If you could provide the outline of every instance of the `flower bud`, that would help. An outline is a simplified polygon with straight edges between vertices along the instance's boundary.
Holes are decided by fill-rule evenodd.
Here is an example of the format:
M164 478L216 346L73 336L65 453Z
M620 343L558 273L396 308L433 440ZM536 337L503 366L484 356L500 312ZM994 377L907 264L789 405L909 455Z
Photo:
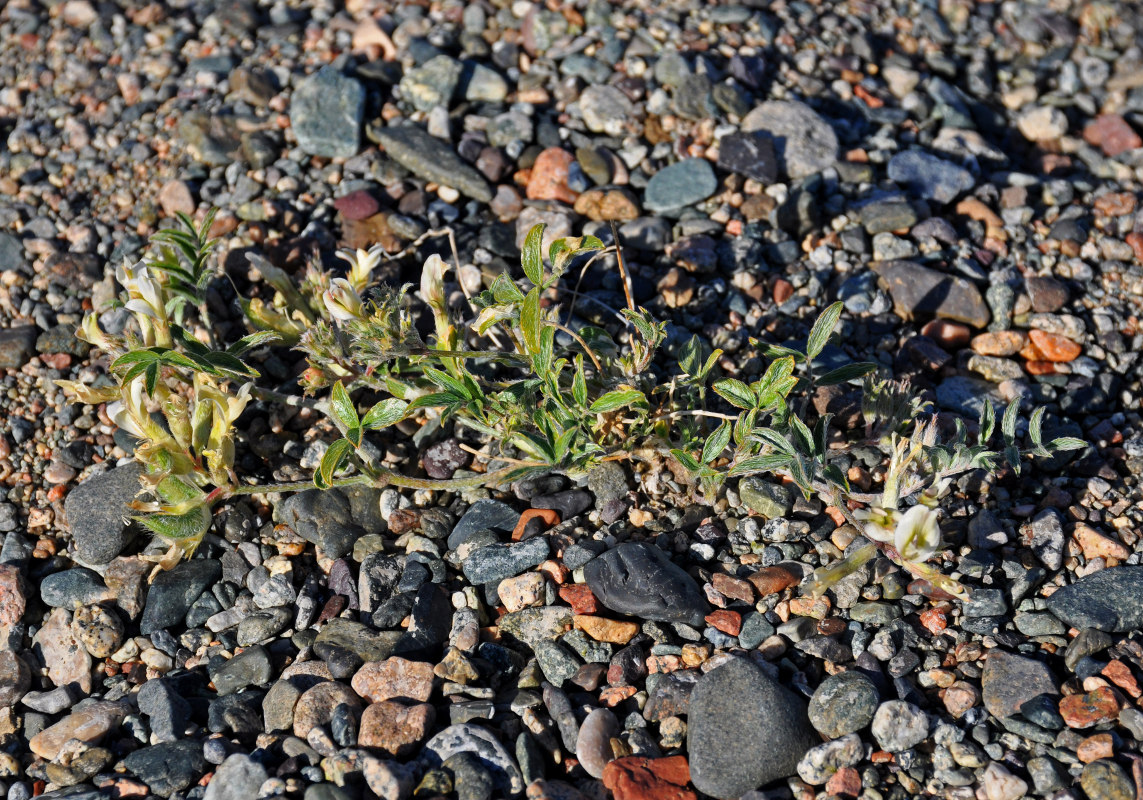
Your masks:
M429 305L440 308L444 307L443 277L446 266L439 255L433 254L426 259L422 274L420 288L422 297Z
M360 318L363 314L363 306L361 298L353 287L346 279L336 278L331 281L330 288L323 295L323 300L327 309L332 317L341 322Z

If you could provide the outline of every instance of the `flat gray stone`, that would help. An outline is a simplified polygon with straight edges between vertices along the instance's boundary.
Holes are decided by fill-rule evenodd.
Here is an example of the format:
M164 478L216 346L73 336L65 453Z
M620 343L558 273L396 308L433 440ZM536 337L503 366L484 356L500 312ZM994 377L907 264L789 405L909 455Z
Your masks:
M702 626L709 607L696 581L680 567L673 563L661 549L645 542L626 542L594 558L584 568L585 580L592 592L604 606L613 611L656 621L685 623L694 626Z
M84 562L99 565L107 564L120 554L131 538L132 530L130 523L124 520L132 513L127 506L140 490L139 478L143 467L137 463L131 463L92 476L69 493L65 499L65 512L79 558Z
M828 122L804 103L794 101L772 100L763 103L748 113L742 120L741 128L743 132L764 131L772 136L779 163L790 178L796 180L822 171L837 162L839 150L836 133Z
M985 301L976 285L965 279L936 271L909 261L898 260L875 262L869 267L879 275L892 297L897 313L906 319L912 319L916 316L932 316L961 322L976 328L985 328L991 319L991 314Z
M382 145L389 156L421 178L451 187L468 196L485 203L492 201L493 193L486 180L477 170L461 160L449 144L429 134L417 126L406 125L386 128L376 127L370 129L370 134Z
M1072 584L1056 591L1047 600L1048 610L1063 622L1075 628L1094 628L1108 632L1124 633L1143 627L1143 566L1120 566L1102 570L1086 576Z
M356 154L360 146L360 134L365 102L365 89L358 81L343 74L331 66L326 66L300 83L293 93L290 110L291 126L302 150L313 155L336 158L348 158Z

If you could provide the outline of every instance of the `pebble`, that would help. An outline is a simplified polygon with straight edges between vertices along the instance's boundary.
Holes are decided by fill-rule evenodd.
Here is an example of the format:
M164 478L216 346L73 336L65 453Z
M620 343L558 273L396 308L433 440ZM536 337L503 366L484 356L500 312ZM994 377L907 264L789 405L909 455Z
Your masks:
M83 562L95 565L106 565L120 554L130 539L133 529L122 520L129 512L125 505L132 501L140 490L141 465L133 463L91 476L68 494L65 500L65 512L78 555Z
M461 160L450 146L413 124L398 127L372 128L370 133L382 146L391 158L421 178L454 188L465 195L486 203L492 200L493 193L486 180L478 171Z
M29 740L29 747L34 754L47 760L54 760L63 746L72 739L77 739L88 744L96 745L110 732L116 728L130 710L127 705L115 702L97 701L73 712L58 722L40 731Z
M999 649L989 650L981 678L983 703L990 713L1000 718L1010 717L1020 712L1021 706L1029 700L1043 694L1058 695L1057 683L1049 667L1040 661L1012 654Z
M741 128L744 132L762 131L770 135L774 142L779 164L788 177L795 180L820 172L837 162L839 149L838 138L832 127L826 120L804 103L784 100L769 100L757 106L742 119Z
M886 261L873 264L871 268L878 274L890 293L898 313L907 319L920 315L929 315L964 323L975 328L985 328L991 319L991 314L976 286L965 279L947 275L908 261Z
M436 717L435 707L426 703L408 705L395 701L386 700L370 704L361 714L360 727L357 742L360 746L374 748L383 752L387 757L396 758L405 757L416 751L431 729Z
M692 158L680 161L655 173L646 186L643 206L652 213L670 213L699 202L714 194L717 188L717 179L709 162L703 159Z
M621 734L621 727L613 712L605 708L598 708L591 711L581 724L575 746L575 753L584 769L594 778L602 778L607 764L613 760L614 756L611 740Z
M826 784L839 769L852 766L858 763L864 755L864 747L858 734L850 733L834 740L813 747L803 757L797 767L797 775L808 784L818 786Z
M930 723L928 715L914 704L900 700L892 700L880 703L871 723L872 734L882 749L896 753L915 747L927 737Z
M182 622L193 604L204 591L221 577L221 563L214 559L193 559L181 563L169 571L160 572L152 582L147 594L146 605L139 627L141 633L148 635Z
M127 755L123 760L124 767L146 784L152 793L161 797L169 797L193 785L205 769L205 762L200 744L194 741L178 741L161 743L137 750Z
M696 800L695 793L686 788L691 777L687 761L682 755L659 758L649 758L642 756L627 756L610 762L605 769L602 780L605 787L611 791L616 800Z
M349 158L357 153L360 145L360 129L365 110L366 91L359 81L343 74L332 66L326 66L299 83L293 93L290 108L291 127L301 149L313 155L335 158Z
M365 663L354 675L351 682L353 691L373 704L393 699L409 702L423 702L430 699L433 689L433 666L427 663L408 660L395 656L382 661Z
M268 777L265 767L244 753L233 753L227 757L218 768L206 789L204 800L246 800L253 796L257 796Z
M1048 610L1067 625L1078 628L1091 628L1111 632L1124 632L1143 627L1143 608L1134 600L1143 594L1143 567L1131 566L1122 566L1102 570L1086 576L1052 594L1047 601Z
M524 791L523 778L514 759L499 741L485 729L469 723L451 725L433 736L423 747L421 758L429 766L439 766L458 753L466 752L473 753L481 760L492 777L494 791L513 795Z
M862 729L871 722L879 706L879 694L876 687L870 679L860 672L853 670L849 670L827 677L818 687L809 701L808 716L815 729L824 736L835 739Z
M594 596L607 608L616 612L664 622L680 622L701 627L708 609L700 589L694 579L679 567L672 563L663 551L646 543L628 542L615 547L592 560L584 568L585 579Z
M1124 771L1116 762L1106 759L1101 759L1084 766L1079 782L1082 789L1090 800L1132 800L1136 795L1135 787Z
M42 628L38 631L33 640L39 660L47 666L47 675L54 686L73 687L85 695L91 693L93 686L91 657L82 643L74 637L71 625L71 614L62 609L53 609Z
M767 783L794 775L805 752L819 740L808 720L804 702L750 661L742 658L731 658L727 662L705 674L696 685L689 701L687 742L692 780L698 791L720 798L736 798Z
M26 661L14 652L10 650L1 650L0 655L0 709L11 708L21 701L31 686L32 673Z
M931 200L940 204L947 204L974 187L975 181L969 171L943 159L915 150L909 150L895 155L889 160L888 171L889 178L925 200Z

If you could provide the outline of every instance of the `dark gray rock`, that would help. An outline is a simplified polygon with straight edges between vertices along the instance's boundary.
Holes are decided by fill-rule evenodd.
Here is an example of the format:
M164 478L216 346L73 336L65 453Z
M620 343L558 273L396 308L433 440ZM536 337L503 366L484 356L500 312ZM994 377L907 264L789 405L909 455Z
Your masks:
M519 519L520 513L506 504L495 500L481 499L472 504L457 523L448 537L447 544L450 550L455 550L471 536L481 530L491 530L510 534Z
M107 564L120 554L130 539L134 529L125 520L132 512L126 507L140 491L139 479L143 467L137 463L131 463L90 477L68 494L65 500L65 512L79 558L84 562L100 565Z
M465 576L473 584L482 584L496 582L518 575L530 568L540 564L549 556L550 548L547 537L537 536L522 542L509 544L496 544L476 549L463 562L463 571Z
M773 680L758 666L745 658L735 658L701 677L689 699L687 742L692 781L697 789L716 798L736 798L767 783L795 775L799 762L808 750L821 741L808 721L805 703L799 697Z
M1029 539L1032 550L1044 565L1051 570L1059 570L1062 565L1068 539L1063 528L1062 516L1056 509L1048 508L1039 512L1024 529L1025 536Z
M450 145L432 136L419 127L408 125L388 128L370 128L371 135L380 143L391 158L422 178L449 186L466 195L482 202L490 202L493 196L491 188L480 173L459 158Z
M191 707L187 700L165 679L152 679L143 684L138 693L137 699L140 712L147 715L152 734L160 742L171 742L182 738L191 715Z
M63 608L70 611L75 609L76 604L87 605L99 603L109 598L111 593L98 573L83 567L74 567L44 577L40 583L40 597L45 604L53 608Z
M214 559L193 559L179 564L169 571L160 572L151 584L147 597L145 609L140 624L140 631L145 635L182 623L195 600L209 587L221 577L221 561Z
M23 325L4 329L0 329L0 369L18 369L24 366L35 353L35 345L39 331L35 325Z
M970 190L976 184L972 174L962 167L929 154L914 150L910 150L893 155L888 164L888 174L889 178L924 199L943 204L950 202L961 194Z
M1042 694L1058 695L1058 684L1049 667L1040 661L1012 654L997 648L989 650L981 678L982 696L986 709L996 717L1003 718L1016 715L1026 702Z
M1053 593L1047 600L1047 608L1060 620L1075 628L1093 628L1108 632L1121 633L1135 630L1143 626L1143 566L1120 566L1102 570L1086 576L1072 584Z
M304 539L320 547L329 558L340 558L350 553L356 540L366 533L352 513L352 505L347 497L337 488L324 491L311 489L288 497L277 509L279 520Z
M201 744L193 739L183 741L162 743L136 750L125 757L123 763L127 770L148 785L153 793L162 797L168 797L189 787L201 777L207 768Z
M683 569L671 562L664 552L651 544L640 542L629 542L622 544L590 561L584 568L585 581L602 604L613 611L655 621L680 622L695 626L702 626L708 607L699 585Z
M335 158L349 158L359 151L361 126L365 105L365 89L356 79L344 75L332 66L326 66L300 83L293 93L290 110L291 127L302 150L313 155Z
M266 684L272 679L272 665L268 654L263 647L256 645L244 650L232 658L214 668L209 669L209 673L218 695L223 696L235 693L246 687Z
M656 172L645 188L644 206L649 212L660 213L674 211L699 202L712 195L717 189L717 179L709 162L700 158L689 158Z
M917 316L934 316L961 322L976 328L985 328L992 316L977 286L966 279L944 274L908 261L884 261L873 263L870 268L879 275L893 299L898 314L910 320Z
M761 132L730 133L719 140L719 149L718 166L723 169L741 174L767 185L774 183L778 176L778 163L773 141L767 134Z

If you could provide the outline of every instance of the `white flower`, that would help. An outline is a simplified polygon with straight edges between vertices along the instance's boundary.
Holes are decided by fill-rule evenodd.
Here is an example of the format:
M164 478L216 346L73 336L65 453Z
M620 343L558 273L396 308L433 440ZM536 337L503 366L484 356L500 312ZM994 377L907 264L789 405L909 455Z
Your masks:
M143 260L131 266L125 262L116 269L116 278L127 291L129 298L126 307L140 315L158 320L165 320L166 316L161 287Z
M368 287L372 272L380 262L382 251L379 245L375 245L368 250L358 248L354 251L349 249L337 250L336 255L349 263L350 267L348 280L355 290L362 292Z
M887 544L893 542L893 529L898 517L898 512L885 509L879 506L874 506L868 509L860 509L853 512L854 518L863 523L863 532L867 539Z
M893 539L894 547L904 562L923 563L936 552L940 544L939 512L924 505L916 505L901 515L897 523Z
M426 259L422 274L420 288L422 299L430 305L443 308L444 301L443 278L446 266L440 255L434 254Z
M359 318L363 315L363 306L361 298L350 282L343 278L336 278L331 281L331 286L323 295L323 300L327 309L332 317L341 322Z

